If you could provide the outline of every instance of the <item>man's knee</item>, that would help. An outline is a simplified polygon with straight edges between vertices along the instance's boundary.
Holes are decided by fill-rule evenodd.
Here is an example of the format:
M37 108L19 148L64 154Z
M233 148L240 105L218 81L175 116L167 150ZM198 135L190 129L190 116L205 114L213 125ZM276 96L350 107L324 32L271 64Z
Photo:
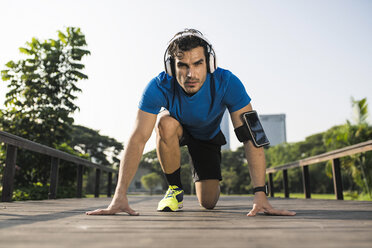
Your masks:
M201 207L204 207L206 209L210 209L208 210L214 209L215 205L216 207L217 200L213 201L201 200L199 203Z
M216 205L219 199L220 193L220 191L219 180L215 179L217 180L208 180L200 181L195 183L197 196L200 206L201 206L207 209L213 209Z
M180 125L178 121L172 117L168 115L164 116L161 116L156 126L156 132L159 138L166 140L172 138L176 135L178 134Z

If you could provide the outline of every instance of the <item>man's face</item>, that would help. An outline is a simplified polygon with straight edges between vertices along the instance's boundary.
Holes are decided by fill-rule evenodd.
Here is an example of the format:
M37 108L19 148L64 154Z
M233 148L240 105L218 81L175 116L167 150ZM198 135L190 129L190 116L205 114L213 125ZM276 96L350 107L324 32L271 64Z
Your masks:
M199 91L206 79L207 73L206 60L203 47L200 46L184 52L178 54L175 59L175 64L176 78L179 84L187 94L194 94Z

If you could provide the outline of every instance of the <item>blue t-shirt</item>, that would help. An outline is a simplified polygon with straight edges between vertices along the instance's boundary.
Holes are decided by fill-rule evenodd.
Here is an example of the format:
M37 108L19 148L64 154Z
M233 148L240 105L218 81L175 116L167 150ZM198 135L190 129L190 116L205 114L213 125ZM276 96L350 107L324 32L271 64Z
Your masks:
M244 86L238 78L228 70L217 68L213 74L208 73L205 81L201 88L193 96L188 96L177 82L175 78L171 77L162 71L158 76L151 80L145 89L139 104L139 108L143 111L154 114L158 114L162 107L168 110L171 116L178 120L187 131L195 138L202 140L209 140L216 136L220 130L220 124L224 113L227 107L230 113L238 110L249 104L251 99L246 92Z

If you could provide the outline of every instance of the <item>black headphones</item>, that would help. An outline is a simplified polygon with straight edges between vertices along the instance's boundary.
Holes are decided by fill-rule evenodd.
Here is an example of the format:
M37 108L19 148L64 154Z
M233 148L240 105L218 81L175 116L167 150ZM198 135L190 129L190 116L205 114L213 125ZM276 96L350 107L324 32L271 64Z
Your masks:
M169 49L171 45L174 41L186 36L193 36L199 38L207 43L207 62L209 63L208 68L208 72L212 73L216 70L217 66L217 61L214 49L213 49L211 44L203 35L200 31L193 29L185 29L184 31L178 34L169 41L167 48L164 55L164 61L165 71L169 76L173 76L174 60L169 52Z

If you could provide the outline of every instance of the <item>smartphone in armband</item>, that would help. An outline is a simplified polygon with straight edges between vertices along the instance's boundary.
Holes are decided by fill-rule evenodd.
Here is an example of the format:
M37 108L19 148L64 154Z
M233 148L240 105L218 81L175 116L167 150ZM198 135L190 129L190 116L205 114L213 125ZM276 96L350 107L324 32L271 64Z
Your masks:
M270 143L265 133L256 111L252 110L243 114L243 117L248 129L251 136L251 139L253 143L256 147L260 147L265 146L270 144Z

